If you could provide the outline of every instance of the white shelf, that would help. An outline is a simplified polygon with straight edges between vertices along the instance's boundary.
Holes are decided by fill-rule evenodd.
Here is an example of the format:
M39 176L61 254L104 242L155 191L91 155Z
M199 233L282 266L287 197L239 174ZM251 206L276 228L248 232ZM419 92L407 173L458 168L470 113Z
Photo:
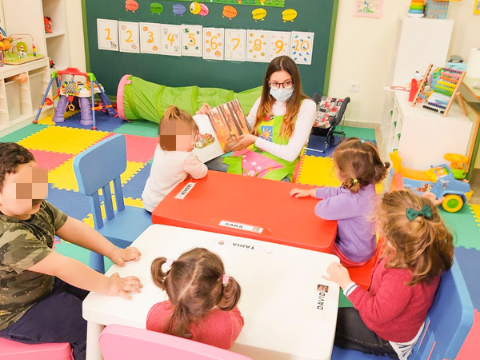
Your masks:
M66 34L65 31L58 31L60 32L46 33L45 34L45 38L47 39L55 37L64 35Z

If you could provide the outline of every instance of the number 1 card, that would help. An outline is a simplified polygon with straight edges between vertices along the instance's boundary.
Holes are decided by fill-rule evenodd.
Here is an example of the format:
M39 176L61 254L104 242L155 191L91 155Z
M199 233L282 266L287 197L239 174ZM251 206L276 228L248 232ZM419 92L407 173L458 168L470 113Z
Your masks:
M101 50L106 50L117 51L119 50L118 41L118 21L114 20L101 19L97 19L97 28L98 48Z

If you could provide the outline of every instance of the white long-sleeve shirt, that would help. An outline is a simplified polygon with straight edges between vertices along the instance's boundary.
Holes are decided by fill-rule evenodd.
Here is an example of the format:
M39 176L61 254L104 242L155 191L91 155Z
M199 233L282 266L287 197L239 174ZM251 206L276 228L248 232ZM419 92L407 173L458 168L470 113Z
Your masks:
M256 146L278 157L287 161L294 161L299 155L303 146L307 143L316 115L316 103L308 98L302 101L296 121L294 130L287 145L280 145L261 138L258 138L255 142ZM272 105L272 113L274 116L285 115L286 111L286 103L277 101ZM260 97L252 107L247 117L247 121L253 129L254 123L255 125L256 116L260 101Z
M145 210L152 212L155 208L173 188L185 179L189 173L195 179L206 177L208 170L207 166L199 161L197 157L192 152L182 151L164 151L158 144L154 154L154 158L149 178L147 180L142 196Z

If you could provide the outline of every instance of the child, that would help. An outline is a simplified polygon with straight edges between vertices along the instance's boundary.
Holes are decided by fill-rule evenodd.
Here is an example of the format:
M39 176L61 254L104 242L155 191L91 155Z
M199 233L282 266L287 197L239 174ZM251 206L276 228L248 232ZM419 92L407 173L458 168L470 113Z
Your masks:
M329 220L338 220L338 230L336 240L330 253L337 255L344 266L349 267L362 266L374 255L376 244L374 225L371 219L377 199L375 185L386 177L389 164L381 161L377 147L372 143L355 138L350 138L338 145L333 154L333 161L337 176L343 185L336 187L324 187L316 189L294 189L290 192L291 196L301 197L312 196L322 200L316 205L315 214L320 217Z
M335 282L343 289L344 293L353 304L354 308L343 308L339 309L335 339L335 344L339 346L402 360L407 359L420 335L429 309L433 302L442 272L450 268L453 261L453 245L452 236L445 226L435 206L430 200L407 191L396 191L385 195L377 213L380 232L385 239L385 247L383 257L374 269L371 285L368 292L352 282L346 269L338 263L331 263L327 270L329 276L324 278Z
M300 157L300 152L307 142L316 116L316 104L303 93L299 69L294 61L288 56L280 56L273 59L268 66L263 81L262 93L250 110L247 120L252 129L251 134L244 134L232 148L235 152L233 156L216 158L207 163L208 167L212 170L241 174L246 174L255 166L254 176L290 182ZM208 113L210 109L209 104L204 104L198 113ZM243 150L254 143L253 151ZM256 163L262 163L262 169L259 169Z
M141 284L137 277L120 278L118 273L108 277L93 270L79 261L64 256L52 250L54 235L108 257L116 264L123 266L125 261L138 260L140 253L136 248L118 249L95 230L79 220L71 218L45 200L48 190L47 171L37 165L32 154L25 148L15 143L0 143L0 337L27 343L47 343L70 342L75 360L84 360L86 356L86 333L87 323L82 317L82 301L90 291L130 299L129 291L140 292Z
M167 293L169 300L156 304L151 308L147 317L147 329L190 339L225 349L229 349L238 336L244 324L244 320L236 306L240 298L241 288L234 278L225 274L223 263L217 255L204 248L196 248L183 254L175 262L162 257L154 260L151 267L151 271L154 283ZM170 268L165 271L161 269L164 264Z
M175 106L170 106L166 111L159 125L159 144L155 151L154 158L149 177L147 180L142 196L144 208L151 213L154 209L173 188L185 179L189 173L195 179L200 179L206 176L208 171L207 166L200 162L192 152L195 146L195 137L198 132L198 127L191 115L184 111L180 110Z

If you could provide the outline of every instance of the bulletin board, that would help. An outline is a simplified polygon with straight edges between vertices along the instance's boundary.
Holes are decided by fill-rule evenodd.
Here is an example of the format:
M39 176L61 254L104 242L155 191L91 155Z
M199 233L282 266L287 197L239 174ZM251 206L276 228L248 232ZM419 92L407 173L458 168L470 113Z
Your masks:
M88 72L93 72L102 85L108 95L115 95L119 81L123 75L130 74L155 83L175 87L196 85L200 87L215 87L241 91L262 85L264 75L269 62L212 60L201 57L161 55L146 53L115 51L99 49L98 21L111 20L120 24L148 23L163 26L187 25L209 28L223 29L225 33L236 29L257 32L261 31L289 32L306 32L313 33L310 64L299 64L303 90L310 97L315 91L324 94L328 89L328 85L338 5L338 0L197 0L196 4L188 0L82 0ZM207 7L208 14L204 17L200 12ZM190 12L196 5L200 11ZM293 17L291 11L284 12L292 9L296 12ZM235 16L230 16L233 11Z

